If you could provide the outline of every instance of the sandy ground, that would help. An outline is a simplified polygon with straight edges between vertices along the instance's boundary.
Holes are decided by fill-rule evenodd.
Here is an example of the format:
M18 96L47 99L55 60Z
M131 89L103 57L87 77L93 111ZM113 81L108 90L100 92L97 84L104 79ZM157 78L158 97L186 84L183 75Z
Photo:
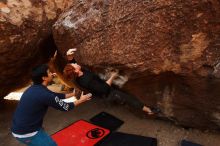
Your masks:
M177 126L170 122L154 119L150 119L143 115L143 113L138 113L130 109L125 106L112 104L100 99L93 99L69 112L63 112L50 108L47 113L44 122L44 127L49 134L52 134L67 126L77 120L81 119L88 120L95 115L103 111L107 112L126 122L117 130L119 131L127 133L140 135L154 137L158 139L158 146L178 146L180 141L183 139L190 140L197 143L201 144L205 146L220 146L220 133L216 132L202 131L194 129L185 129L181 127ZM12 101L6 100L2 102L0 108L0 146L23 146L19 143L11 136L10 127L13 113L17 105L17 101ZM52 89L58 90L60 88L56 87Z

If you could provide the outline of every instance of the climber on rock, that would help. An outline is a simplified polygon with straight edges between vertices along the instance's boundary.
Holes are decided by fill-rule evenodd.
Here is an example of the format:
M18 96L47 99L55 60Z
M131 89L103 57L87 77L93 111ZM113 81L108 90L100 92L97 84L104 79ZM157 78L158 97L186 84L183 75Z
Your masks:
M76 64L74 57L74 53L77 49L71 50L72 49L68 50L66 55L67 55L68 62L69 62L64 68L63 74L65 78L71 81L76 85L77 85L91 93L95 96L107 98L107 99L121 103L125 103L134 108L145 112L149 115L151 115L159 113L160 111L158 108L150 107L147 106L143 103L136 97L132 94L126 93L116 88L111 86L112 85L112 81L117 77L118 73L116 72L111 72L111 74L110 78L106 81L103 80L99 78L100 77L89 70L81 67L80 65ZM74 59L74 61L70 60Z

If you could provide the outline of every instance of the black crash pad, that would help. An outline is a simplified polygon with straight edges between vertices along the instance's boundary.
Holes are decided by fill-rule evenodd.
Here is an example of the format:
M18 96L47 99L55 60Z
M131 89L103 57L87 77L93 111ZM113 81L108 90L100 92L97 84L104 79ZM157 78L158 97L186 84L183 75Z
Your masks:
M95 146L157 146L157 140L156 138L140 136L138 135L130 134L119 132L113 132L103 139L96 144Z
M181 142L181 146L202 146L202 145L191 142L190 141L182 140Z
M90 119L90 122L101 127L108 129L111 131L113 131L120 127L120 126L125 122L121 120L110 114L105 112L101 112Z

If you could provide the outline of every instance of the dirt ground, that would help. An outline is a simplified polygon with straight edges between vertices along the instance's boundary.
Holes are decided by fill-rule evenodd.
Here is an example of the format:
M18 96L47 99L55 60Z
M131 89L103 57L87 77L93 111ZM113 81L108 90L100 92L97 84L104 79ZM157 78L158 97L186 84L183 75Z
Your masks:
M125 106L112 104L100 99L93 99L71 111L67 112L63 112L50 108L49 109L44 120L44 127L46 131L50 134L52 134L67 126L77 120L81 119L88 120L95 115L103 111L107 112L117 117L125 122L117 131L145 136L155 137L158 141L158 146L178 146L180 141L183 139L189 140L206 146L220 146L220 132L216 132L202 131L195 129L185 129L181 127L177 126L170 122L156 119L150 119L143 115L143 113L138 113ZM10 132L10 127L13 113L15 109L18 102L14 101L5 100L1 103L0 110L0 146L22 146L22 144L18 143L12 136ZM58 90L58 87L53 89Z

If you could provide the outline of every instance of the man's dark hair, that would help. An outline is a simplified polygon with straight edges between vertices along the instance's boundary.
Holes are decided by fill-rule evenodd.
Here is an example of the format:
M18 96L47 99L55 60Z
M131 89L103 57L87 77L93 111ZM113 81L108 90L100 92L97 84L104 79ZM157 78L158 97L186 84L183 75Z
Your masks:
M47 77L48 76L47 72L48 68L49 68L47 64L41 64L43 65L39 65L34 68L33 67L32 74L32 80L34 84L41 84L43 81L42 77Z

